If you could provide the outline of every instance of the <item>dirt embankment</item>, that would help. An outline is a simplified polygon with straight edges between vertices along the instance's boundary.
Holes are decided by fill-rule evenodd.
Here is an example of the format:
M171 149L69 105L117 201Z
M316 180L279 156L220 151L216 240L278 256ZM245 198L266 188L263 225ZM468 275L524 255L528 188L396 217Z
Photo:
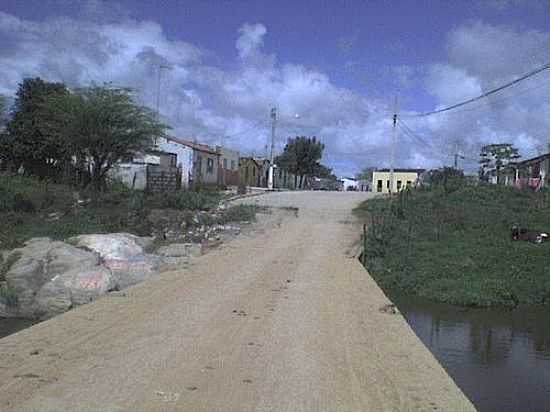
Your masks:
M0 411L378 411L470 411L474 408L410 329L402 317L379 310L390 302L355 259L346 255L358 235L350 210L366 195L358 193L303 193L280 193L254 198L254 202L283 207L298 206L297 216L293 210L277 211L268 223L199 259L186 271L174 271L129 289L119 296L109 296L16 334L0 340Z

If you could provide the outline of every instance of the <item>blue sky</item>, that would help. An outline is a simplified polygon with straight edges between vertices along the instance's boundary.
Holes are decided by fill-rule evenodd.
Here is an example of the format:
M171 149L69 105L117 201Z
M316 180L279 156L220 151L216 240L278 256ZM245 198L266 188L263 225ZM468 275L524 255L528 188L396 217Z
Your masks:
M3 0L0 10L0 64L0 93L10 95L22 77L31 75L78 84L109 81L136 86L143 104L154 104L155 65L167 63L174 68L164 75L162 113L178 134L191 135L214 144L226 134L226 141L245 152L263 153L269 132L267 120L270 105L276 104L282 114L277 144L280 149L287 137L297 134L317 134L327 145L325 161L340 174L352 174L365 166L387 166L389 130L387 109L396 93L400 96L400 109L404 114L428 110L469 97L550 60L550 4L544 0L430 1L143 1ZM550 140L545 120L532 124L538 110L545 112L545 99L529 91L550 79L547 74L505 96L504 103L499 99L466 112L420 121L412 119L407 125L421 136L420 140L404 135L398 138L397 162L402 166L435 167L449 163L454 146L469 157L475 157L481 144L495 140L514 141L526 155L540 151ZM521 100L511 96L521 91Z

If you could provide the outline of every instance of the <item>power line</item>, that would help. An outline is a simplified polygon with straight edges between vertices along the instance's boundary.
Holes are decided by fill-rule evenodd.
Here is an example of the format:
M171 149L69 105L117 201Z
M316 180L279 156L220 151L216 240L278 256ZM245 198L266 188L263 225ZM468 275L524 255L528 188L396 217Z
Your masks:
M403 133L421 143L427 148L431 150L435 153L447 157L454 157L454 155L447 154L440 151L435 148L429 143L425 139L415 132L409 127L401 120L398 124L398 126ZM472 162L478 163L478 160L466 156L460 155L461 159L466 160Z
M519 77L512 81L493 89L483 93L478 96L461 102L444 108L432 111L408 116L411 117L425 117L431 115L437 114L455 109L477 101L501 91L523 81L540 73L545 70L550 69L550 62L534 70Z

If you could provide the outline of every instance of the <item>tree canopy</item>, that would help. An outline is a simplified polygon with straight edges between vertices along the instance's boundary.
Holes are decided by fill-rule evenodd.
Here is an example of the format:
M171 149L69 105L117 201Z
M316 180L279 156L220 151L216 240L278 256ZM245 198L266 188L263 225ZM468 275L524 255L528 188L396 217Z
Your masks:
M94 189L101 189L108 173L117 162L138 152L148 149L152 144L154 137L163 136L167 127L158 121L154 113L149 109L135 104L129 90L95 86L87 88L79 89L71 93L50 97L44 111L45 116L42 120L45 130L63 144L76 159L76 166L80 171L88 174Z
M41 176L54 173L62 168L64 163L68 158L69 154L61 144L44 130L42 120L44 103L53 96L68 95L68 91L63 84L47 82L39 78L28 78L21 83L17 91L11 118L7 124L7 133L3 135L0 144L0 151L4 160L11 161L17 169L22 165L27 172Z
M483 146L480 153L480 178L486 180L488 172L496 172L497 180L497 184L499 181L501 168L508 165L520 157L518 150L509 143L500 143L496 144L491 144Z
M312 176L321 170L320 160L325 146L315 137L297 136L297 137L288 139L282 154L275 159L276 164L288 170L297 176L300 176L300 186L301 188L304 176Z

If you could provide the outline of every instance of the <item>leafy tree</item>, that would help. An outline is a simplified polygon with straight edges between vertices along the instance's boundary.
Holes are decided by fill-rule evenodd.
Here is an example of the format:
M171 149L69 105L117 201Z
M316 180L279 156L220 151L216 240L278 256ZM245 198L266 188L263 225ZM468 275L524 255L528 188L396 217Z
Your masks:
M319 169L320 165L319 161L322 157L324 145L314 137L299 136L295 138L289 138L282 154L275 159L275 163L280 166L287 169L297 177L300 177L299 186L296 181L295 187L303 187L303 181L305 176L314 176Z
M151 146L153 137L163 136L167 127L158 121L154 113L147 108L135 104L129 90L94 86L87 88L79 89L72 93L52 98L48 102L45 113L46 130L63 142L76 160L77 170L90 177L90 182L95 190L102 190L108 173L117 162Z
M7 133L3 135L0 144L0 151L4 160L12 163L17 170L22 165L26 172L40 176L55 175L61 171L70 157L65 148L57 138L45 132L43 125L43 109L45 101L54 96L67 95L68 91L63 84L47 82L39 78L26 78L19 86L14 104L11 118L7 125Z
M318 163L318 164L314 173L314 175L320 178L324 178L333 180L337 180L337 176L333 174L332 169L322 164Z
M518 149L514 148L512 144L508 143L501 143L497 144L491 144L483 146L480 153L480 179L484 180L488 180L488 173L495 172L497 177L497 184L500 183L500 170L520 157Z

